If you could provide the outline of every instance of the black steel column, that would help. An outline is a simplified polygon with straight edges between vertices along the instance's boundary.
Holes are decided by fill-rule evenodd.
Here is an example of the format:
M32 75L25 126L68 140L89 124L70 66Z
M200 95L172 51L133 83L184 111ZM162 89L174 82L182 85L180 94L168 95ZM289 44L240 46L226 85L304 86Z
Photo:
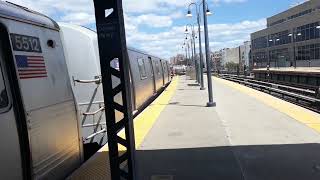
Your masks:
M203 63L204 65L203 60L202 47L201 36L201 32L200 19L200 15L197 4L196 6L197 12L197 17L198 29L199 45L199 50L200 66L199 64L200 68L199 71L200 69L200 90L205 90L204 84L203 71Z
M194 58L195 67L196 79L198 84L200 84L200 79L198 69L198 62L196 56L196 50L195 46L196 40L195 42L195 37L194 26L192 30L193 44Z
M205 0L202 1L203 8L204 24L205 37L205 41L206 59L207 70L208 88L209 101L207 104L208 107L213 107L217 105L215 104L217 103L213 102L213 93L211 72L211 63L209 52L210 54L209 41L208 29L207 22L207 14L206 16L207 8L206 4L207 5Z
M101 69L104 98L107 129L109 152L111 175L112 180L129 179L134 179L134 160L135 146L131 102L129 75L129 63L126 40L122 4L122 0L94 0L96 23L98 39L100 58ZM113 60L119 60L119 70L112 67L110 62ZM125 139L121 138L117 134L121 129L125 129ZM114 97L120 93L122 98L122 103L116 102ZM125 152L119 152L118 148L119 144L127 148ZM116 111L117 111L123 114L123 119L116 119ZM127 169L123 169L119 166L126 164Z

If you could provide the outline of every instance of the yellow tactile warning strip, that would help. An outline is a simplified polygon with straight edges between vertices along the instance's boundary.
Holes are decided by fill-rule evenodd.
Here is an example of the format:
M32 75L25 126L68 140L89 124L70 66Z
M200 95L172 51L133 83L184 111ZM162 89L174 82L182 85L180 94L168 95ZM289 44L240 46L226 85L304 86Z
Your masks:
M304 124L320 133L320 114L314 112L286 101L280 99L270 95L251 88L247 87L243 85L222 79L214 77L214 80L218 81L233 88L238 90L239 91L249 95L253 97L267 105L274 108L281 112L298 121Z
M174 77L171 83L157 99L156 99L145 109L134 119L134 123L135 137L136 148L139 147L157 119L172 97L176 89L179 79L178 77ZM109 159L108 150L108 146L107 144L102 148L91 158L71 175L68 179L77 180L107 180L111 179L110 174ZM120 131L118 136L124 137L124 131ZM118 148L124 153L125 149L122 145Z

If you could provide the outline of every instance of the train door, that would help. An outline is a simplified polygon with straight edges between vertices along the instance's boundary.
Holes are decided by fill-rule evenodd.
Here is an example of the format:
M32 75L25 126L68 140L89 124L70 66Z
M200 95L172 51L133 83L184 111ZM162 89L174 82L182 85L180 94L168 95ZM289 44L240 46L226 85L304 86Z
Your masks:
M167 72L168 70L167 74L168 72L168 82L170 82L171 76L171 70L170 69L169 64L170 63L166 62Z
M160 62L162 73L162 81L164 86L165 84L165 74L164 76L165 70L164 69L163 62L161 59Z
M4 47L2 39L0 39L0 129L1 133L0 140L1 144L0 149L0 161L2 164L0 168L0 179L23 179L22 159L20 149L20 145L19 136L16 117L13 104L17 102L13 102L12 95L10 90L9 81L9 77L7 73L8 72L5 65L3 49L2 47Z
M151 70L151 75L153 82L153 93L157 92L156 91L156 85L155 74L152 61L151 57L148 57L149 62Z

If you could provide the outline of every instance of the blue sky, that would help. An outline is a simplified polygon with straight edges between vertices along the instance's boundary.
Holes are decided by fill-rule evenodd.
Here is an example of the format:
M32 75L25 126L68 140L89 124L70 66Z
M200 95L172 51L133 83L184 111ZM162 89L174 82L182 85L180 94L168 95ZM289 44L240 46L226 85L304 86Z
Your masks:
M123 0L125 16L126 31L127 41L128 45L165 58L169 58L178 53L182 53L181 46L184 40L184 27L186 23L195 23L195 18L186 18L187 5L191 2L198 2L198 0ZM213 51L223 48L239 46L243 42L250 39L250 33L265 28L266 24L266 18L283 11L305 0L207 0L209 6L214 15L208 17L210 48ZM95 29L95 24L93 4L92 0L65 0L61 1L51 0L12 0L10 1L43 13L51 17L59 22L66 22L80 25ZM192 11L195 12L193 7Z

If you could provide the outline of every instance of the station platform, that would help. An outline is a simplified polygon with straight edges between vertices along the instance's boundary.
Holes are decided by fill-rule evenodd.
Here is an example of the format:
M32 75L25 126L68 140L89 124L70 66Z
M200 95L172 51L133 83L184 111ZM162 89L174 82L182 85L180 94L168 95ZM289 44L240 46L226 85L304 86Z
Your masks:
M318 114L272 96L229 81L213 78L214 99L218 106L211 108L205 107L207 100L207 91L200 91L199 86L195 86L194 80L189 80L185 75L175 78L169 86L154 102L135 118L136 158L136 174L138 180L223 180L320 180L320 114ZM107 145L96 154L71 175L68 179L110 179L110 174L108 170L108 150Z

